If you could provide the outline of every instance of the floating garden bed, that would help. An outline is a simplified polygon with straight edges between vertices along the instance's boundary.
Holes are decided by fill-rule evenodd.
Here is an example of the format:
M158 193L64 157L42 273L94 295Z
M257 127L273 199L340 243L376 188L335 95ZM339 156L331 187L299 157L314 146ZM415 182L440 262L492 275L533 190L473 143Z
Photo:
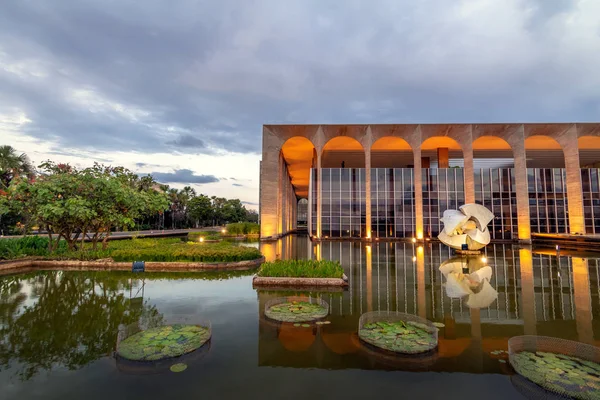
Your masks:
M178 357L196 350L203 346L211 337L211 331L209 323L204 326L196 325L181 325L168 325L155 328L151 328L137 333L127 338L120 342L117 351L118 356L131 361L157 361L170 358Z
M584 399L600 399L600 351L597 347L577 342L542 336L520 336L509 339L509 357L510 363L517 373L544 389L569 398Z
M323 300L315 298L299 297L291 296L274 299L267 302L265 306L265 316L273 320L281 322L287 322L298 323L315 321L327 317L329 307L327 303Z
M389 312L372 312L362 315L359 321L359 328L358 335L360 339L368 344L383 350L396 353L407 354L415 354L428 352L436 348L438 343L438 330L431 322L413 315L401 313Z
M278 261L264 263L253 280L253 285L257 287L269 286L274 287L288 287L292 286L301 287L315 287L319 286L340 287L348 286L348 280L339 262L324 260L276 260Z

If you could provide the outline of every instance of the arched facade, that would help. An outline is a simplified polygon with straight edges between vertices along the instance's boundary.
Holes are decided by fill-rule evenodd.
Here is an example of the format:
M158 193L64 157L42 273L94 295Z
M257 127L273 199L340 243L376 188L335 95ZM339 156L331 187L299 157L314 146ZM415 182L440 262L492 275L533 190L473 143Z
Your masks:
M261 164L261 235L263 239L279 237L295 227L281 221L290 211L281 194L287 180L299 182L286 158L281 150L287 140L296 137L306 138L314 147L311 164L309 196L314 194L310 209L314 220L311 236L318 239L332 238L331 226L337 224L337 216L323 214L323 205L328 203L331 211L331 201L321 197L324 186L323 174L333 177L344 174L358 174L360 185L345 192L340 185L339 200L345 200L358 193L362 207L351 209L351 216L340 215L340 231L344 230L343 218L360 219L361 230L358 235L363 239L381 238L378 221L372 223L372 217L379 217L379 203L374 203L371 179L377 175L379 169L411 169L413 182L412 195L414 206L410 232L404 229L404 237L414 237L419 240L439 229L439 219L445 208L453 208L463 203L486 202L482 170L487 170L490 182L494 182L494 172L488 170L510 170L510 178L497 172L498 181L509 182L494 192L490 186L492 206L499 201L502 238L529 241L532 233L540 233L549 226L564 227L564 232L572 234L585 233L587 229L582 192L582 173L580 161L596 155L595 148L589 149L586 143L600 135L600 124L447 124L327 125L265 125L263 129L263 158ZM543 202L546 211L555 204L547 191L538 192L529 184L537 169L558 169L557 176L564 176L561 188L568 212L564 225L557 213L538 223L539 207ZM446 192L450 186L456 193L456 199L448 195L443 202L431 205L432 196L440 197L439 183L446 184L448 172L453 176L453 184L445 187ZM544 152L560 154L562 148L562 157L554 157L553 162L564 164L550 167L546 164L536 165L536 160L543 160ZM289 183L294 199L292 210L297 203L295 199L300 198L298 185ZM329 235L320 232L326 224L324 218L329 218ZM397 234L391 235L386 221L386 237L398 238ZM507 163L500 165L490 165L501 158ZM539 137L551 137L552 141L539 141ZM584 144L580 159L578 142ZM510 216L505 214L506 207L511 207ZM438 187L433 187L433 179L437 180ZM516 233L514 208L516 203ZM554 219L556 224L549 223L548 219ZM375 235L371 231L374 226L377 230ZM371 209L376 204L376 213ZM440 174L445 176L440 182ZM512 152L512 161L508 156Z
M580 161L584 220L585 230L587 234L600 234L600 135L593 135L594 132L584 132L586 133L578 138L578 146Z

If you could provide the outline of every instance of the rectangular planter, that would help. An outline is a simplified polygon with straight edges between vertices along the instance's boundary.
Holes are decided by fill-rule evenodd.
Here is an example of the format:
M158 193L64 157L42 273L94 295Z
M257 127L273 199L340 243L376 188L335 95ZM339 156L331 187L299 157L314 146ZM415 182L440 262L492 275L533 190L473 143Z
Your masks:
M253 287L275 287L279 288L302 287L343 287L348 286L348 277L344 274L342 278L310 278L266 277L255 276L253 279Z

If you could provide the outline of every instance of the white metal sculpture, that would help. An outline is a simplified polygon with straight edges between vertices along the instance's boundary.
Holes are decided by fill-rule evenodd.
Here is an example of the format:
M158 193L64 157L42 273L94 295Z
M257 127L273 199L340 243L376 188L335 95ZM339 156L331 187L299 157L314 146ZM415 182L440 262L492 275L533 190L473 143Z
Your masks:
M452 248L462 250L465 243L468 250L478 250L490 243L490 234L487 226L494 217L493 213L483 206L478 204L467 204L460 207L459 210L448 210L444 211L442 220L444 227L438 238L441 242Z

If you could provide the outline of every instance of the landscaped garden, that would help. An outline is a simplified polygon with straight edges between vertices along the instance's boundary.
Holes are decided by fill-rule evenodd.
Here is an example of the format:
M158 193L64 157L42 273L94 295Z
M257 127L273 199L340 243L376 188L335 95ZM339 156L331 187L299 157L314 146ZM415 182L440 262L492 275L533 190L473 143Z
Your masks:
M139 239L111 241L105 249L99 248L94 249L91 243L80 244L77 250L71 250L65 241L59 241L53 251L48 250L48 238L34 236L30 237L0 240L0 259L21 259L27 257L36 257L49 260L93 260L110 258L115 261L178 262L231 262L260 259L262 256L259 250L251 247L237 246L228 242L211 243L185 242L178 238L148 239Z
M298 278L342 278L344 273L343 269L339 262L335 261L321 260L278 260L271 262L267 262L262 265L257 275L261 277L275 277Z

